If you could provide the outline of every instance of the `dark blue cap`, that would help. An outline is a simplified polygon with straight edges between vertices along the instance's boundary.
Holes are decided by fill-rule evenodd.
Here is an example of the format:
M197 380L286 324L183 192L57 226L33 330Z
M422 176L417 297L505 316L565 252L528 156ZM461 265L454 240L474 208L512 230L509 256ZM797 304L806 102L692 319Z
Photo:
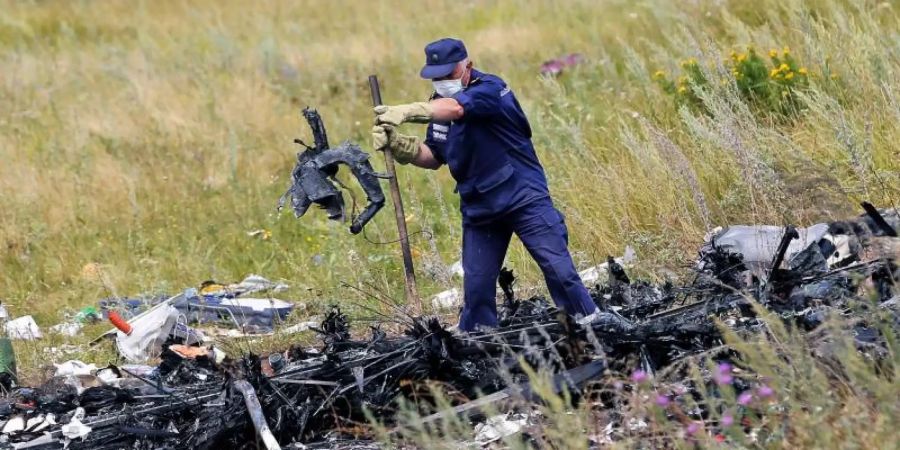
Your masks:
M467 57L467 51L462 41L451 38L444 38L428 44L425 48L426 62L420 73L421 77L427 79L441 78L450 75L453 71L456 65Z

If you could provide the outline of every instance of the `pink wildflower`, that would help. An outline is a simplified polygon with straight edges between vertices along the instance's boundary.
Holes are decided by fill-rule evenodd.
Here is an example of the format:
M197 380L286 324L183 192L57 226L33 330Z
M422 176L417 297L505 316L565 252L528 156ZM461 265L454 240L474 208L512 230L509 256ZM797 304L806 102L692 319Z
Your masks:
M669 397L665 395L660 394L656 397L655 401L656 405L660 406L661 407L665 407L669 405L670 401Z
M774 394L774 390L770 387L766 385L762 385L762 386L758 388L758 395L762 398L766 398L770 397Z
M733 383L732 366L727 363L719 364L713 376L715 382L719 385L725 385Z
M641 370L637 370L632 373L631 378L633 382L638 383L642 383L648 380L648 375L645 371Z
M686 430L687 435L691 436L697 433L700 429L700 423L696 422L692 422L687 426L685 432Z
M731 426L734 422L734 420L733 416L729 413L724 413L726 414L723 414L720 421L720 425L723 427L727 427Z
M748 405L752 402L753 398L753 394L749 391L745 391L738 396L737 401L738 404L743 406L747 406Z

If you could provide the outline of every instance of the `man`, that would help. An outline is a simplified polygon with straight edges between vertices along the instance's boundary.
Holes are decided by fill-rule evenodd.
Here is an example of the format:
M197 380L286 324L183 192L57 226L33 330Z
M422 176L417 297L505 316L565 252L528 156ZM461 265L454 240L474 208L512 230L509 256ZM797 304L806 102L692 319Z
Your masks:
M532 145L530 125L515 96L503 80L496 76L475 70L462 41L446 37L425 46L426 63L420 74L423 78L432 80L435 92L430 101L392 106L375 107L376 125L373 129L373 142L376 149L390 148L397 162L435 170L446 163L457 184L456 188L461 198L463 232L464 306L460 317L459 330L470 331L497 326L496 283L513 232L517 235L543 271L551 296L557 305L581 323L589 323L600 314L579 277L567 248L568 236L563 216L553 206L544 172ZM401 134L395 128L405 122L428 123L426 140Z

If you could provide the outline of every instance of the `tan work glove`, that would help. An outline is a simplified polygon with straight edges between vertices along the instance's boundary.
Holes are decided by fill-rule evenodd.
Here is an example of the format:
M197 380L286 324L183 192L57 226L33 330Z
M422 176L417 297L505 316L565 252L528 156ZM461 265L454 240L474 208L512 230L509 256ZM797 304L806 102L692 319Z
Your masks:
M400 164L408 164L414 161L420 150L420 140L418 137L405 135L398 133L391 127L387 125L377 125L372 128L373 147L377 150L382 151L386 148L390 149L395 161Z
M384 124L396 127L405 122L426 123L431 120L433 113L431 105L427 102L412 103L392 106L382 105L374 107L374 111L376 115L376 124Z

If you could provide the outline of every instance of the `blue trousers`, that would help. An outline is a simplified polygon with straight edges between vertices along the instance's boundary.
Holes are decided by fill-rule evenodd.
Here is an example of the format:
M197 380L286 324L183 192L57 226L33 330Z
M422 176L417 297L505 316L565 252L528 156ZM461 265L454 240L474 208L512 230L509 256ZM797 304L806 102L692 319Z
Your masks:
M530 203L488 223L475 225L463 224L464 305L460 317L459 328L464 331L473 331L479 326L496 327L498 323L496 300L496 284L513 232L517 235L543 272L551 297L558 307L571 315L585 315L593 313L597 308L579 277L568 249L568 233L562 214L555 209L550 198L544 198Z

